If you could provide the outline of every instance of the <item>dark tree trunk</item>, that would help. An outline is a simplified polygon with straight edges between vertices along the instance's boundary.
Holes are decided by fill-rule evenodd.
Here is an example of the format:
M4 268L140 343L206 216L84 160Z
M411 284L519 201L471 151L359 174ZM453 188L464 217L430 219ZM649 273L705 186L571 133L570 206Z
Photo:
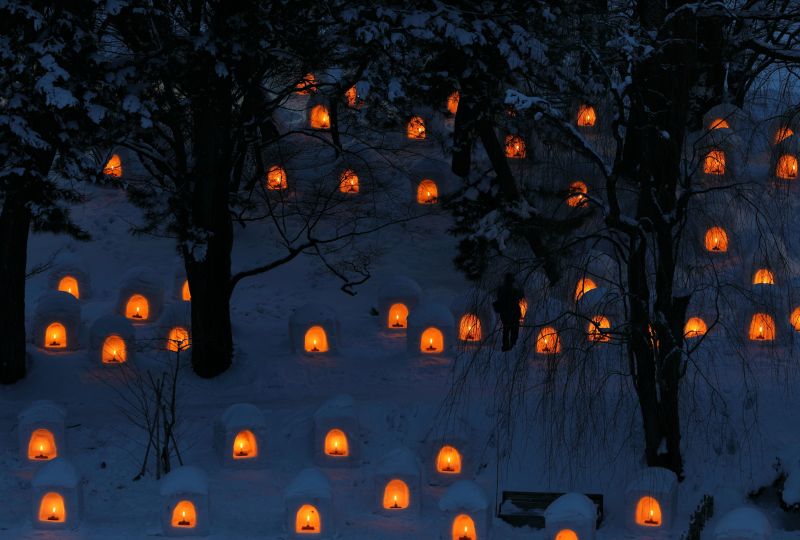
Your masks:
M0 216L0 307L0 379L0 383L11 384L23 378L26 374L25 289L28 239L31 219L24 196L20 192L8 191ZM19 183L24 183L26 179L20 179Z

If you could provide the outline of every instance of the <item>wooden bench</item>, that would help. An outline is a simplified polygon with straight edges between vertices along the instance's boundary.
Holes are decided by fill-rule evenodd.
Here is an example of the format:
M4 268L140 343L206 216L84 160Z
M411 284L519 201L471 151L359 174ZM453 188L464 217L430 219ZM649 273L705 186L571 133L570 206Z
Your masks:
M564 493L502 491L502 498L497 511L497 516L504 521L515 527L527 526L535 528L545 528L544 513L548 506ZM586 494L586 496L594 502L597 508L597 518L596 525L599 529L603 519L603 494Z

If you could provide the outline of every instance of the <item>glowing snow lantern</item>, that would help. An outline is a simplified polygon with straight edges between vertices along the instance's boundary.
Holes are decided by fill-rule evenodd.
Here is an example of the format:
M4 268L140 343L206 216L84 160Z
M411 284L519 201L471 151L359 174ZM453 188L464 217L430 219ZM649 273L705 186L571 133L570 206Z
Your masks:
M287 488L284 497L286 514L286 526L290 538L332 538L335 533L331 501L331 489L329 480L318 469L306 469L301 471Z
M32 464L47 462L64 454L65 411L50 401L36 401L20 414L18 420L18 432L19 454L21 461Z
M677 508L677 476L673 472L663 468L651 467L642 470L634 481L627 487L625 499L628 526L630 530L641 534L643 530L667 529L672 526Z
M411 139L420 140L424 140L426 137L426 129L424 120L418 116L412 116L407 125L407 138Z
M549 504L544 513L546 536L547 540L594 540L597 520L598 520L598 509L595 503L584 493L570 492L562 495Z
M330 117L327 107L321 104L318 104L310 109L310 127L316 129L330 129Z
M286 173L284 169L277 165L273 165L268 169L266 186L268 190L285 190L288 186Z
M54 322L47 327L44 338L45 348L50 349L65 349L67 346L67 334L64 325L58 322Z
M88 353L89 359L92 363L98 362L104 366L118 365L132 360L135 353L135 330L130 320L118 315L113 314L103 316L94 321L90 329Z
M796 156L788 154L784 154L779 157L775 172L776 177L783 179L792 180L797 179L798 175L798 160Z
M103 174L107 176L118 178L123 176L123 170L120 156L117 154L113 154L106 164L103 170Z
M417 188L417 202L420 204L436 204L438 201L438 188L435 182L429 179L423 179L419 184Z
M191 301L191 294L188 280L185 280L181 288L181 300L186 302Z
M590 278L583 277L579 279L576 286L575 293L575 301L579 300L583 295L592 290L597 288L596 283Z
M467 313L461 317L459 325L459 339L463 341L473 342L480 341L482 337L481 324L480 320L475 314Z
M184 500L179 502L175 506L172 513L172 526L178 528L195 528L197 521L197 515L195 507L193 503L189 501Z
M47 461L53 459L58 456L57 446L53 433L46 429L37 429L31 434L27 455L28 459L32 461Z
M349 454L349 447L348 440L344 432L339 429L331 429L326 436L324 446L324 451L326 455L336 457L347 457Z
M353 170L349 169L345 169L340 175L339 182L339 191L343 193L348 193L355 194L359 192L359 178Z
M505 138L505 154L507 158L516 159L526 158L526 145L524 139L518 135L507 135Z
M258 457L258 446L256 438L252 431L246 429L239 432L234 439L232 451L232 457L234 460L253 459Z
M462 470L462 458L457 449L452 446L446 445L440 449L436 459L436 470L441 473L446 474L460 474Z
M121 336L114 334L107 336L103 343L101 357L101 361L106 364L111 363L124 363L127 359L127 347L125 341Z
M636 524L648 527L660 527L662 524L662 517L661 506L655 498L648 496L644 496L638 500L636 511Z
M710 252L727 252L728 248L728 237L726 231L720 227L716 226L707 230L705 237L705 249Z
M390 510L402 510L408 508L409 505L410 493L408 485L403 481L399 479L394 479L386 484L383 497L383 508Z
M749 339L752 341L771 341L775 340L776 332L775 322L771 316L765 313L757 313L752 316L749 328Z
M289 334L292 352L302 352L312 356L335 352L339 342L339 332L340 324L336 312L331 308L323 304L309 303L298 308L289 318Z
M443 352L444 342L444 337L442 332L438 329L434 327L429 327L422 332L420 339L420 351L427 354L437 354Z
M720 149L713 149L704 158L703 170L705 174L712 175L725 175L725 169L726 157L724 151Z
M387 327L393 329L402 329L407 328L407 320L409 311L405 304L401 303L395 303L389 308L387 319Z
M295 532L302 534L321 534L321 522L319 513L315 507L306 503L298 509L296 516Z
M137 321L146 321L149 317L149 302L143 295L137 294L133 294L129 299L126 305L125 314L127 318Z
M397 447L381 458L373 472L374 499L378 511L386 516L402 516L414 511L419 511L421 507L419 497L421 486L421 466L416 452L404 447Z
M386 328L394 330L405 330L408 326L408 317L415 306L419 304L422 297L422 290L418 283L412 279L405 276L392 274L380 282L380 286L377 296L377 306L379 315Z
M475 529L475 524L472 518L466 514L460 514L453 520L452 529L452 540L477 540L477 533Z
M759 284L774 285L774 275L769 269L765 268L761 268L756 271L754 275L752 283L755 284Z
M351 86L345 93L345 97L348 107L356 107L359 101L359 97L355 86Z
M162 511L161 515L162 531L165 536L203 536L208 534L209 520L208 483L205 473L196 467L184 466L175 468L161 480L160 493L162 500Z
M707 331L707 326L705 322L702 318L698 317L691 317L686 323L684 329L684 337L688 339L699 337L705 335Z
M81 513L81 479L76 469L64 458L58 458L44 464L37 472L31 481L33 505L33 528L38 529L75 529L79 524Z
M794 134L793 130L789 126L784 126L777 129L773 140L776 145Z
M316 325L308 329L305 335L304 344L305 342L305 351L312 353L320 353L328 351L328 345L326 332L322 326Z
M460 95L458 91L454 91L448 96L447 101L447 111L452 115L456 115L458 107L460 98Z
M296 86L295 89L297 94L306 95L317 91L317 85L318 83L313 73L309 72L303 78Z
M611 327L609 319L606 316L598 315L592 318L588 325L588 339L593 342L609 342L611 337L608 333Z
M446 538L450 540L485 540L488 536L488 525L491 519L488 497L478 485L469 480L458 480L446 490L440 499L438 506L443 515L443 527L441 538Z
M577 534L573 531L569 529L561 529L556 535L555 540L579 540Z
M523 323L528 311L528 303L527 301L524 297L519 300L520 317L520 321L521 325Z
M547 355L560 353L561 348L559 336L557 330L551 326L546 326L541 328L537 336L535 348L537 353Z
M175 326L170 329L167 340L166 349L171 352L182 352L190 348L191 344L189 331L185 328L180 326Z
M721 118L717 118L711 122L709 126L709 130L724 129L729 129L730 127L729 123L725 119Z
M358 461L358 420L355 402L351 395L341 394L331 398L321 405L313 415L314 454L317 463L322 466L339 467L348 467L356 465Z
M589 203L586 195L588 192L588 186L583 182L577 181L571 183L569 187L569 194L567 198L567 204L572 207L584 207Z
M80 297L79 285L77 280L74 276L66 275L59 281L58 288L59 291L66 292L70 294L79 299Z
M595 126L597 117L594 107L587 105L581 105L578 112L577 119L577 125L580 127L591 127Z
M792 312L790 318L790 322L792 326L796 331L800 332L800 307L796 307Z
M227 408L214 422L214 446L224 466L230 468L242 468L251 469L263 467L265 463L263 443L266 439L266 420L262 411L256 406L246 403L238 403Z
M438 304L422 303L415 307L411 312L407 320L407 334L406 339L408 352L413 355L423 354L432 356L444 354L449 351L458 340L458 325L452 311L446 307Z
M39 508L39 521L48 522L64 522L66 519L66 513L64 499L59 493L49 492L42 497Z

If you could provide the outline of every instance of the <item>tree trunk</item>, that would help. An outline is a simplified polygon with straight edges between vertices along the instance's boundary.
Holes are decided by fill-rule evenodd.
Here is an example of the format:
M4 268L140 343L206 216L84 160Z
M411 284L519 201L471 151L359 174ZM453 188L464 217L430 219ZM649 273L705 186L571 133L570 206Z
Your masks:
M0 383L11 384L23 378L26 374L25 289L27 257L27 245L31 220L31 216L26 206L26 201L20 192L8 191L0 217ZM19 179L21 184L26 179Z

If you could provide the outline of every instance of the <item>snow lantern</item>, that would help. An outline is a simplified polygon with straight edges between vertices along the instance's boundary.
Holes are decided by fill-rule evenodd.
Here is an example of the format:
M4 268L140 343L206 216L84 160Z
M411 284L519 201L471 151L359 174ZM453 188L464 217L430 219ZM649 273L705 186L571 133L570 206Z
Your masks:
M78 527L80 522L83 502L82 495L81 477L73 465L62 456L49 462L36 472L31 482L32 492L32 520L34 529L74 529Z
M298 308L289 318L289 332L292 352L304 352L309 355L315 355L335 352L339 342L339 330L340 326L337 314L332 308L322 304L309 303Z
M795 133L791 126L787 123L783 123L774 128L771 137L771 141L773 145L777 145L789 137L791 137Z
M315 413L313 417L314 433L314 454L318 463L322 466L354 466L358 463L359 451L358 437L359 426L355 402L351 395L341 394L326 401Z
M447 110L450 115L456 115L458 107L460 100L460 95L459 91L455 90L448 97L446 102L446 106Z
M715 527L712 536L713 540L769 540L772 534L772 527L767 517L761 510L751 507L741 507L730 511L721 518Z
M106 315L95 320L90 329L89 346L88 356L91 362L106 365L118 365L132 360L135 354L135 331L129 319L118 315Z
M209 526L209 510L208 481L205 472L193 466L182 466L174 469L161 480L160 491L162 502L161 520L163 535L168 536L204 536L208 534Z
M673 525L677 509L677 490L678 484L676 474L668 469L657 467L648 467L639 472L636 479L628 485L625 495L625 504L629 529L638 533L645 531L670 529Z
M91 283L90 276L83 265L76 259L68 257L56 264L51 271L48 277L48 289L66 292L78 299L87 299L91 297Z
M596 281L589 276L583 275L576 280L576 285L574 291L574 300L577 301L581 299L583 295L592 290L598 288Z
M448 488L439 501L439 508L443 515L443 524L440 538L444 540L483 540L488 538L488 531L490 518L489 513L489 501L485 493L475 482L468 480L460 480Z
M412 354L437 355L448 352L455 342L456 334L455 322L451 312L445 307L439 304L423 303L415 308L408 318L407 343L408 352Z
M391 330L404 330L408 327L407 322L409 314L420 302L422 298L422 290L418 283L412 279L402 276L392 276L381 283L377 297L378 311L382 326Z
M185 302L191 302L191 294L189 284L184 270L181 268L176 271L174 275L173 286L173 292L172 296L174 300Z
M564 494L550 504L545 511L545 520L546 536L548 540L594 540L597 520L597 507L585 494L572 492Z
M492 334L495 324L494 313L488 301L480 298L478 293L473 292L458 296L450 303L450 309L458 328L458 340L463 344L477 343L483 341Z
M439 188L436 182L429 178L423 178L416 187L416 200L418 204L427 205L435 204L439 202Z
M570 183L568 187L566 202L569 207L580 208L587 206L589 201L588 196L588 187L585 182L577 180Z
M323 104L319 103L311 107L309 111L309 124L312 129L326 130L330 128L331 124L330 119L330 115L327 107Z
M159 318L164 307L165 291L163 281L158 273L148 268L139 267L129 270L122 278L115 311L135 323L143 323L155 321Z
M252 404L242 403L229 406L215 422L215 445L224 466L232 468L263 468L266 463L265 455L267 436L266 420L262 411Z
M421 466L418 458L415 453L406 448L401 447L390 452L382 458L375 471L374 480L375 499L380 512L386 515L405 515L412 512L418 514L421 509Z
M469 476L469 459L470 447L468 443L469 437L466 424L447 432L447 436L434 436L425 442L424 457L429 485L446 485Z
M51 401L35 401L27 408L18 415L18 434L20 461L32 464L46 462L65 455L66 451L65 438L65 422L66 414L63 409Z
M700 337L706 334L708 330L707 324L702 317L695 316L688 318L684 328L684 339L690 339Z
M103 174L106 176L116 178L121 178L123 174L122 160L119 154L113 153L106 163L103 169Z
M777 144L773 150L770 163L770 176L778 180L787 181L798 180L798 158L800 158L800 137L795 133L784 138Z
M731 132L740 132L745 128L746 116L744 112L738 107L732 104L726 103L716 105L707 111L703 117L703 128L705 131L728 130Z
M576 117L576 126L583 128L590 128L595 127L597 120L597 113L594 106L587 104L580 104Z
M505 156L510 159L521 159L526 157L526 144L523 138L519 135L513 134L509 134L504 138Z
M424 140L426 137L426 131L425 122L421 116L412 116L408 122L406 128L406 134L408 139L417 140Z
M347 194L358 194L360 189L359 177L356 172L349 168L347 168L340 173L339 180L339 192Z
M317 92L318 88L318 82L315 76L312 72L307 72L304 76L302 80L295 85L295 94L306 95Z
M707 180L719 181L719 179L729 179L738 172L738 165L741 158L742 142L730 129L715 129L703 133L699 141L695 143L698 150L699 168Z
M158 322L158 326L163 345L161 347L168 352L175 353L179 352L183 353L188 351L191 346L191 309L189 305L184 302L179 302L171 304L165 308Z
M288 487L284 495L286 519L286 529L291 538L332 538L335 531L330 483L323 473L313 468L309 468L302 471L296 476Z
M770 313L759 311L752 314L749 320L747 332L748 338L751 342L758 343L765 343L775 341L777 337L777 330L774 316Z
M707 229L704 236L704 246L706 251L710 253L724 253L728 251L728 235L726 230L719 226L714 226Z
M587 340L594 344L602 344L611 342L614 329L615 320L618 320L619 305L615 295L611 294L609 289L605 287L596 287L583 293L575 304L579 313L578 324L583 326Z
M81 307L79 301L70 293L58 291L53 291L44 294L37 303L34 312L32 325L33 343L49 352L70 351L77 350L80 346L79 338L81 327Z
M267 172L266 188L269 190L284 190L288 188L287 174L284 168L278 165L272 165Z

